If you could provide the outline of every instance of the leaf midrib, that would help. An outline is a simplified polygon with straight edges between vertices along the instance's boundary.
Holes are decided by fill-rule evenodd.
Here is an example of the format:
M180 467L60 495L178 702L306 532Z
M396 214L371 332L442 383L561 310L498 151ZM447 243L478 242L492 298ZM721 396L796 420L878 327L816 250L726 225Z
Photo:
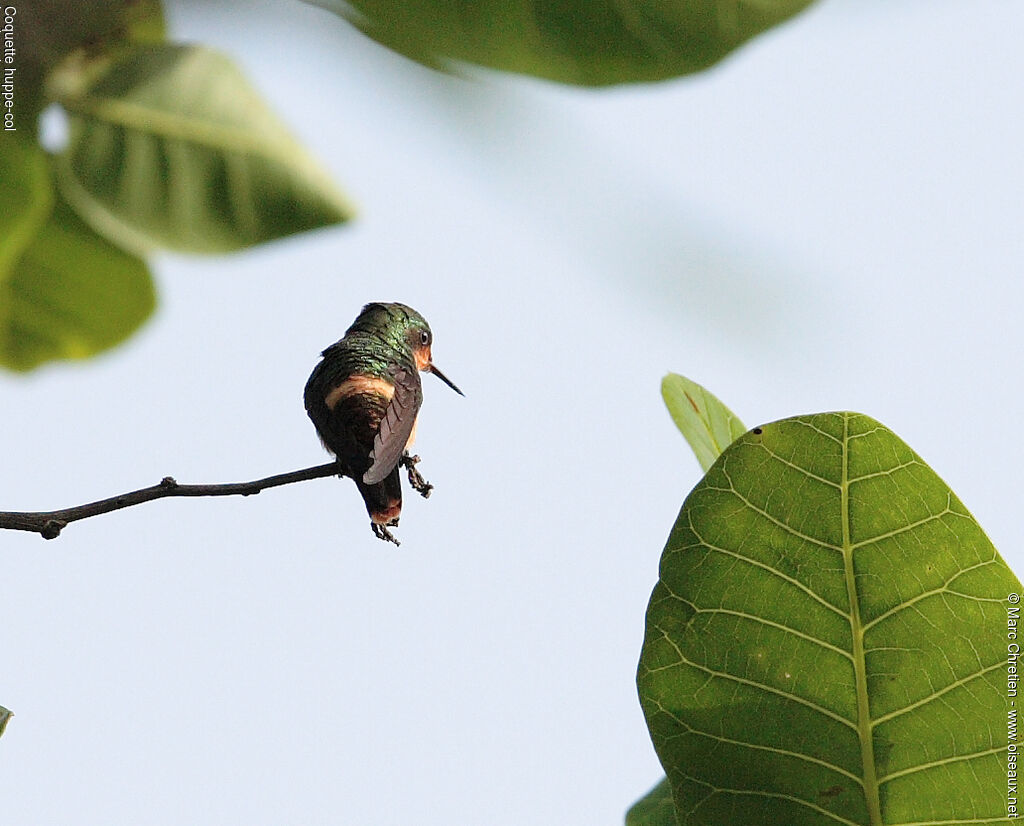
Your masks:
M282 140L263 134L256 138L248 134L244 128L210 122L124 100L84 95L61 100L61 105L69 112L134 131L223 151L254 155L278 162L290 158L288 145Z
M860 615L859 603L853 561L854 546L851 540L849 516L849 414L843 414L842 466L840 488L841 498L842 548L849 606L857 700L857 731L861 749L865 797L871 826L882 826L879 786L877 781L870 714L865 653L863 640L864 630Z

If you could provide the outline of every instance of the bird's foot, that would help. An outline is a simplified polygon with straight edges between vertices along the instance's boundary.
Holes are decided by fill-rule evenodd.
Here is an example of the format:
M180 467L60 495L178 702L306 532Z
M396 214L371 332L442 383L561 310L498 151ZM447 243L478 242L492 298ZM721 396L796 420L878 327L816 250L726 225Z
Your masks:
M399 463L406 467L410 486L424 498L428 498L433 489L433 485L427 482L415 467L420 460L419 455L413 456L406 452Z
M399 540L390 532L386 526L371 522L371 527L375 536L383 541L388 541L393 543L397 546L401 546Z

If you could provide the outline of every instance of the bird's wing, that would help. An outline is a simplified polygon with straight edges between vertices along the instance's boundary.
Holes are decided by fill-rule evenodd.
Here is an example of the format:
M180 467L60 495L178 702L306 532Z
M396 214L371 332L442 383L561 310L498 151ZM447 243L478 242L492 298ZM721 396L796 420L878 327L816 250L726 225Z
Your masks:
M395 468L403 454L413 429L422 400L421 382L418 371L399 368L394 372L394 394L380 422L379 429L374 439L373 448L370 454L373 463L363 476L364 484L376 484L385 478Z

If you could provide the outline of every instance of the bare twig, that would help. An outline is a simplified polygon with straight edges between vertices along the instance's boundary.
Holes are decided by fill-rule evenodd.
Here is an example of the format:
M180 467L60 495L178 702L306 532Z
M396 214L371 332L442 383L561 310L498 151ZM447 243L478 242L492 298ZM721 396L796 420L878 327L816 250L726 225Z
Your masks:
M165 477L158 484L87 504L48 512L0 512L0 529L8 529L35 532L47 539L54 539L71 522L166 497L193 497L239 495L246 496L256 494L265 489L307 480L341 474L339 466L334 462L281 474L249 482L217 484L180 484L171 477Z

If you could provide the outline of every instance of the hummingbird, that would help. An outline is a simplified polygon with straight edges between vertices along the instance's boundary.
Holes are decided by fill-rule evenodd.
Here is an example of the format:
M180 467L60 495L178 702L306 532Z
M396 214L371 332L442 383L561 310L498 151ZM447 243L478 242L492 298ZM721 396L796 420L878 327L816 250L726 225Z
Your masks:
M432 363L432 333L425 319L413 309L401 303L367 303L341 339L327 348L306 383L304 394L305 407L325 448L335 455L341 475L352 477L361 493L371 520L371 527L377 538L400 544L387 528L397 526L403 503L399 467L406 467L411 487L426 498L432 489L415 468L419 458L408 453L414 440L418 414L423 399L419 371L433 373L460 395L465 394Z

